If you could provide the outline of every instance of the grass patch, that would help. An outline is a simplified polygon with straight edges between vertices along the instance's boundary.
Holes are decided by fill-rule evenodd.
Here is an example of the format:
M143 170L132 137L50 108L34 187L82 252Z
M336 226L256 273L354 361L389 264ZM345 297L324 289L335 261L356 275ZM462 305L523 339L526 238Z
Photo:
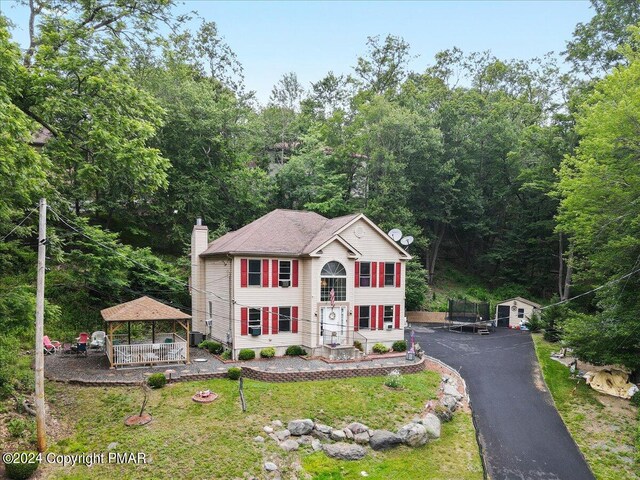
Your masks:
M543 375L558 410L569 431L585 457L596 478L611 480L623 480L640 479L639 464L634 453L634 435L637 428L637 408L632 406L628 401L601 394L593 390L581 379L577 380L570 378L569 368L550 358L552 352L559 350L559 345L545 341L539 333L532 336Z
M253 442L251 438L262 433L262 427L277 419L284 422L296 418L309 418L337 427L357 420L376 428L396 429L419 413L428 399L435 398L440 376L432 371L405 376L405 390L393 391L383 387L384 377L357 378L340 380L275 384L244 380L248 412L241 413L236 382L227 379L175 384L151 392L147 410L153 417L153 422L141 427L124 427L123 419L138 410L142 396L140 388L98 388L56 384L51 387L57 399L55 413L74 424L74 434L52 445L50 450L63 453L106 452L110 442L118 442L116 452L144 452L152 463L145 465L95 465L90 469L83 466L68 467L46 466L43 478L69 479L94 477L109 478L231 478L264 477L262 466L265 460L275 461L281 468L282 478L305 478L297 469L301 463L311 478L348 478L366 469L372 478L395 478L396 472L406 472L410 465L429 465L428 469L420 469L421 478L482 478L480 459L469 413L459 413L453 422L444 426L442 439L416 450L403 447L387 453L372 452L367 460L353 463L334 461L307 448L287 454L268 438L264 444ZM201 405L190 401L194 391L210 389L220 396L212 405Z

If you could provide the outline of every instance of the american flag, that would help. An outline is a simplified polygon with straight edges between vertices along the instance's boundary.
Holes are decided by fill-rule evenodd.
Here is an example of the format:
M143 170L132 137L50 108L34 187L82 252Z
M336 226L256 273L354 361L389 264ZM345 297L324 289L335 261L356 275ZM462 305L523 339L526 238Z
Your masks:
M330 293L330 305L333 307L335 303L335 292L334 288L331 288Z

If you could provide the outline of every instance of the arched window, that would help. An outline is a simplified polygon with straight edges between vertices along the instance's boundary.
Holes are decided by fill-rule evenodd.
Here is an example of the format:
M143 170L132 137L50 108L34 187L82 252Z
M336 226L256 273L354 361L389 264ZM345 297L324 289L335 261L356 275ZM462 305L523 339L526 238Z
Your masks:
M336 261L331 261L324 265L321 271L321 301L325 302L331 299L331 291L333 288L335 295L335 301L346 301L346 270L342 264Z

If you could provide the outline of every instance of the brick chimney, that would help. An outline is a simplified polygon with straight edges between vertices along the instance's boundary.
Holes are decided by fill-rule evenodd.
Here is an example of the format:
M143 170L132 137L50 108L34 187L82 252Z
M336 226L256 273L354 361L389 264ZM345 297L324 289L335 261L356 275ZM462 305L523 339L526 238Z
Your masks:
M206 301L206 295L204 292L206 289L205 277L206 271L204 260L198 256L208 248L208 227L202 224L202 219L198 217L192 231L191 242L191 276L190 280L192 304L192 330L206 333L205 323Z

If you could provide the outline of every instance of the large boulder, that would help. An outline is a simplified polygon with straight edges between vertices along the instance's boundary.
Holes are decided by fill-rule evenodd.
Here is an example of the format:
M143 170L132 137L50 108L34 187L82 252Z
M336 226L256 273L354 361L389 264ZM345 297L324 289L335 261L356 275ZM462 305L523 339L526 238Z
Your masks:
M309 434L314 428L314 422L310 419L299 419L297 420L293 420L288 423L288 430L290 431L291 435L298 436Z
M439 418L435 414L431 413L427 413L420 421L424 427L426 431L428 436L432 439L436 439L440 437L441 433L441 422Z
M398 436L392 432L384 430L375 430L372 434L369 442L371 447L375 450L384 450L389 449L401 444L402 440Z
M367 426L361 423L357 422L353 422L346 427L348 429L355 435L363 432L367 432L369 429Z
M354 435L354 440L356 443L365 445L369 443L370 437L369 433L367 432L362 432Z
M445 384L443 390L445 396L449 395L454 397L457 400L461 400L462 396L459 392L456 386L452 384Z
M446 395L440 400L440 404L452 412L456 410L457 406L457 401L455 397L450 395Z
M288 452L294 450L298 450L299 446L299 443L294 440L290 439L280 443L280 447L284 450Z
M418 423L410 423L405 425L398 431L397 435L402 441L404 443L409 446L414 447L420 446L426 444L429 438L427 432L425 428L422 424Z
M331 440L338 441L338 442L343 441L347 438L343 430L332 430L331 434L330 435Z
M324 451L327 456L343 460L358 460L363 458L366 454L366 450L362 446L340 442L340 443L322 445Z

